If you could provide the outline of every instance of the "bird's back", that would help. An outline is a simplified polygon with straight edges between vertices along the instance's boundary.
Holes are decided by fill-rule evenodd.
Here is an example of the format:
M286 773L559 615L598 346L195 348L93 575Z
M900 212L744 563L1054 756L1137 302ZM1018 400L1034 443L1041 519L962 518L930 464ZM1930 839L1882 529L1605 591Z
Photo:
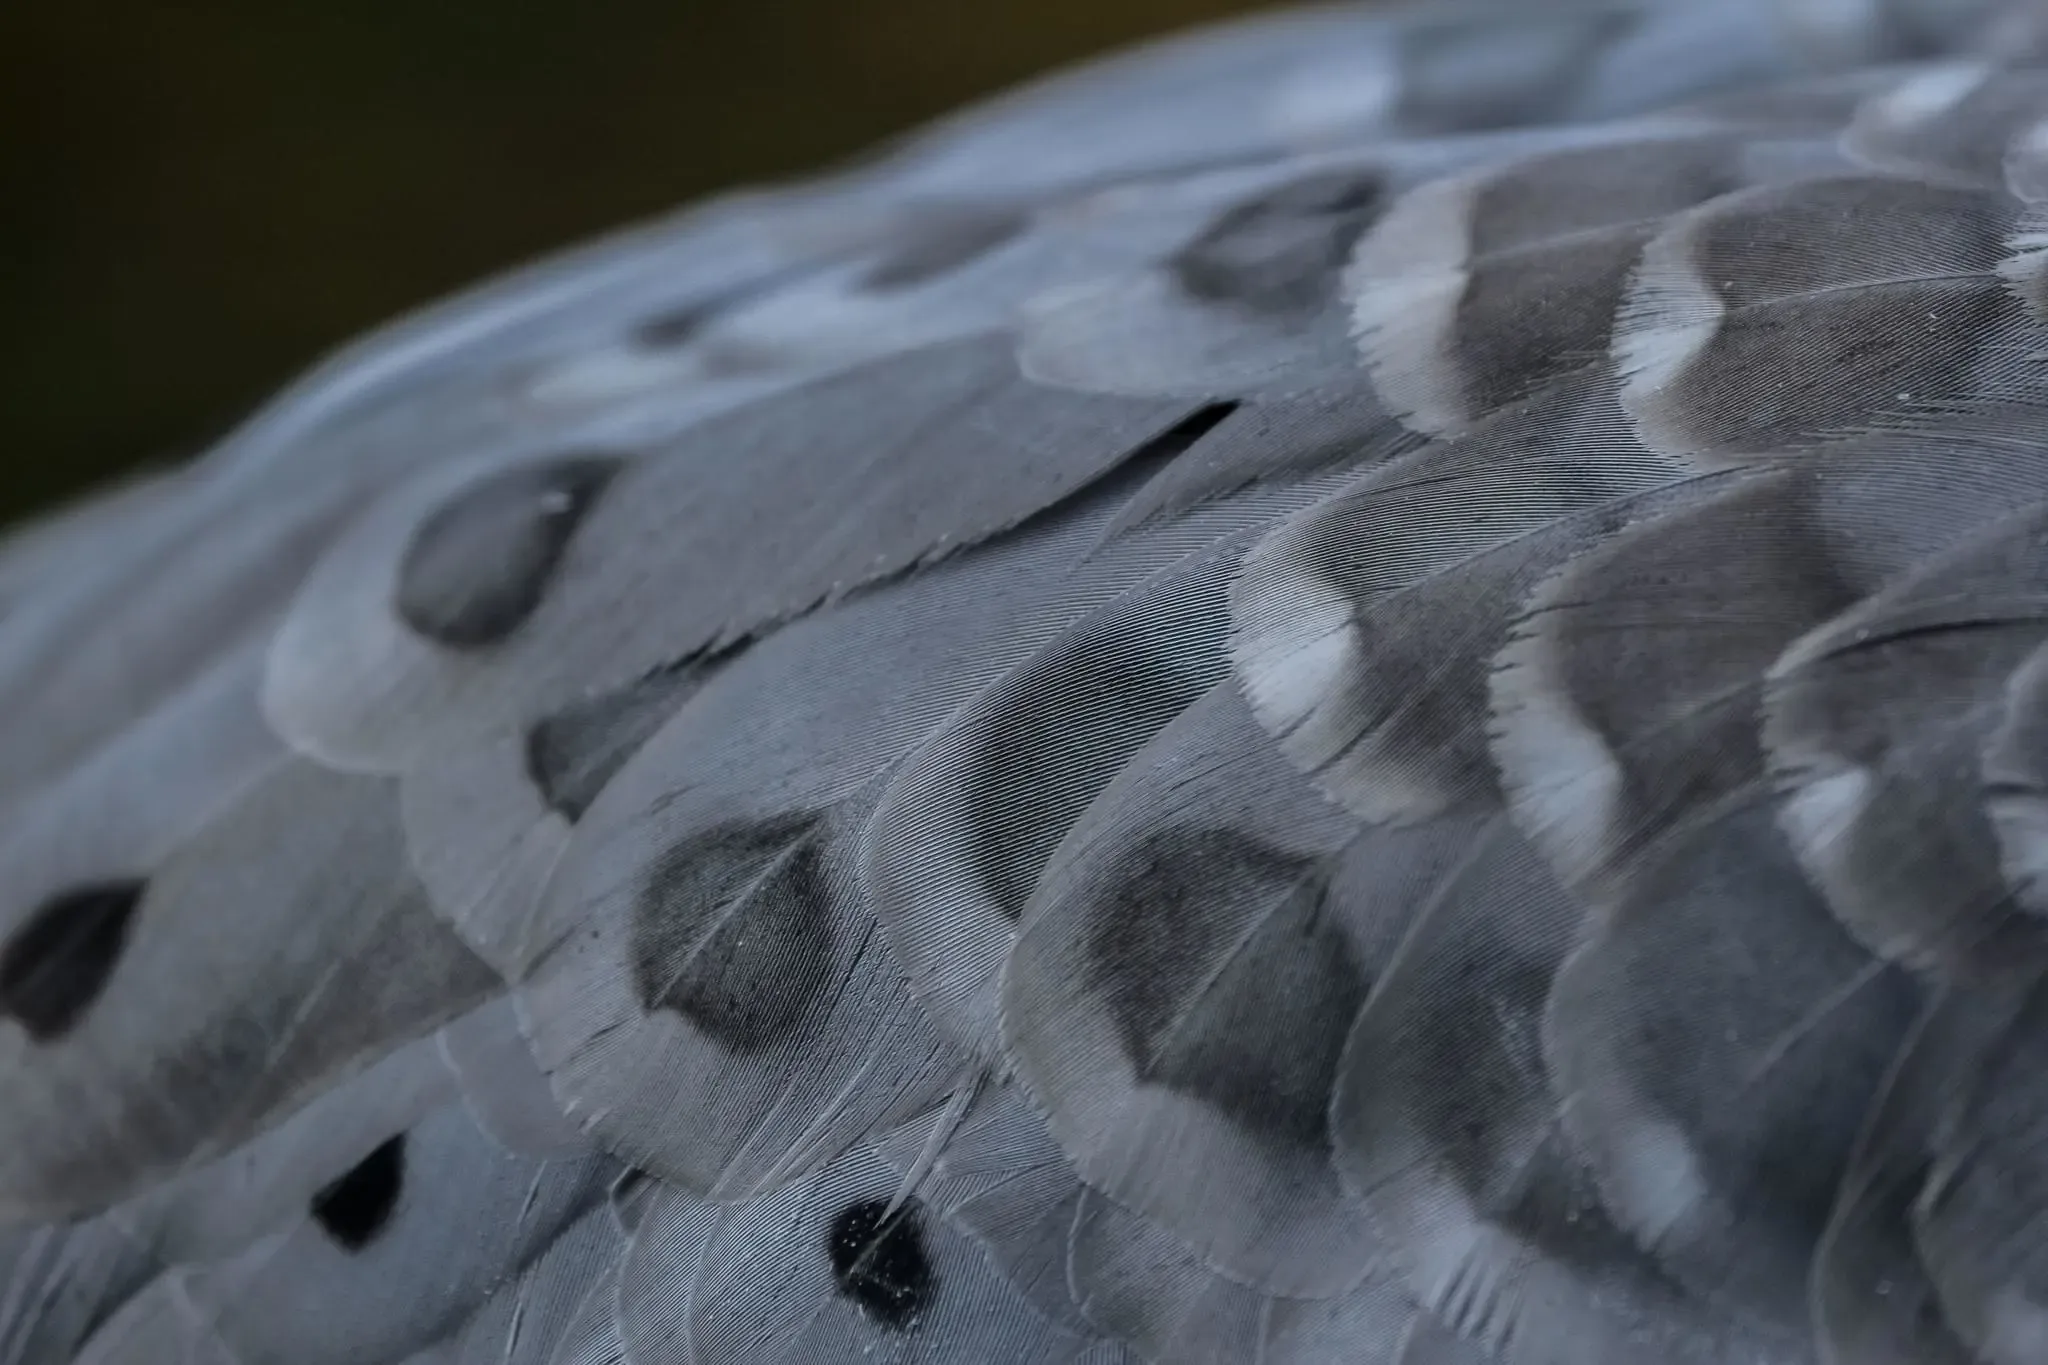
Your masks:
M319 367L191 467L148 478L0 542L0 1365L1664 1365L2031 1365L2048 1359L2048 72L2048 11L2016 0L1555 0L1290 12L1184 38L1020 91L821 180L736 196L636 229L406 319Z

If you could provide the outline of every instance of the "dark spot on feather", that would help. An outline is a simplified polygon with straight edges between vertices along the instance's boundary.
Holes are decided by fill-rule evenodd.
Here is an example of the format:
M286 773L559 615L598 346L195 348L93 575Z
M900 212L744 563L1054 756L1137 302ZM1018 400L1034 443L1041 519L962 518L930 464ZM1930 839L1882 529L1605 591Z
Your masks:
M828 1249L838 1293L855 1304L870 1320L895 1333L912 1331L931 1302L935 1276L925 1247L916 1200L907 1200L891 1215L886 1201L866 1199L846 1207L834 1221L829 1234Z
M359 1253L371 1244L387 1226L403 1189L406 1139L402 1132L381 1144L352 1168L316 1193L311 1202L310 1214L332 1240L346 1252Z
M971 828L979 833L973 848L974 865L992 902L1012 921L1020 920L1046 863L1073 822L1130 757L1200 695L1212 679L1196 665L1201 642L1189 641L1179 670L1155 666L1120 636L1084 645L1056 680L1016 689L1006 705L985 720L978 760L965 774ZM1219 678L1228 665L1218 649L1214 672Z
M660 671L615 691L579 700L532 725L525 741L526 770L548 806L572 823L580 819L615 774L685 702L702 680L704 670L691 666Z
M1188 293L1199 299L1236 304L1262 312L1286 312L1316 307L1330 297L1336 278L1353 246L1382 206L1382 186L1377 177L1352 173L1327 173L1300 180L1224 211L1206 230L1172 257L1168 266Z
M863 282L865 289L880 292L914 287L959 269L1002 246L1020 233L1027 222L1026 215L1012 210L959 206L927 213L905 229L905 239L869 271Z
M577 455L526 465L489 475L454 495L418 525L400 563L394 606L401 619L420 636L452 649L474 649L502 642L537 608L580 522L625 461L612 455Z
M1008 918L1019 921L1047 861L1073 822L1131 756L1230 670L1226 651L1227 601L1217 592L1211 618L1179 613L1205 596L1177 602L1172 640L1152 636L1134 645L1131 626L1112 617L1099 618L1095 627L1060 644L1047 667L1000 688L997 705L982 713L961 745L968 827L977 833L969 854L988 898ZM1135 493L1239 409L1237 403L1205 404L1150 440L1119 467Z
M77 1027L107 985L127 942L133 918L147 886L142 880L118 880L75 888L49 899L17 928L0 951L0 1016L16 1019L36 1043L52 1043Z
M643 350L664 350L677 348L694 339L706 323L723 312L727 301L723 297L695 301L656 315L641 322L632 332L632 343Z
M643 350L658 351L674 349L697 341L708 326L724 316L788 282L802 272L796 270L776 270L758 276L741 278L711 292L664 308L641 320L630 332L630 343Z
M682 839L657 860L633 908L633 971L636 991L644 1009L676 1012L733 1053L757 1053L788 1036L828 984L831 944L817 815L794 813L766 822L719 826Z
M1320 864L1230 830L1181 828L1160 831L1133 848L1107 879L1104 903L1088 925L1088 982L1107 1005L1141 1081L1204 1100L1249 1131L1297 1148L1328 1147L1327 1112L1343 1042L1370 986L1346 934L1325 908L1326 876Z

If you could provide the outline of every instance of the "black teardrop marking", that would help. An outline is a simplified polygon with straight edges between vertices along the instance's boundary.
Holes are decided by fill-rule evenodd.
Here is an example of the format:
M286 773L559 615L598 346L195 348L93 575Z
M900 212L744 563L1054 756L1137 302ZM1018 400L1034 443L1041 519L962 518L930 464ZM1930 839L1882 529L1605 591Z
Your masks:
M614 455L578 455L522 466L490 475L458 492L418 525L399 565L394 607L402 620L420 636L452 649L475 649L499 643L521 625L538 606L578 525L625 462Z
M352 1168L316 1193L311 1202L310 1214L332 1240L346 1252L357 1253L369 1246L387 1226L403 1189L406 1135L401 1133L385 1141Z
M1376 177L1347 173L1329 173L1304 179L1227 210L1169 261L1170 269L1188 293L1199 299L1236 304L1262 312L1285 312L1318 306L1330 296L1336 276L1382 202L1383 187Z
M51 898L21 924L0 949L0 1017L15 1019L35 1042L47 1045L75 1029L104 990L126 945L135 913L143 898L146 883L138 879L125 879L78 887Z
M891 1214L886 1200L864 1200L846 1207L834 1221L827 1241L838 1294L854 1303L869 1319L890 1331L904 1334L914 1329L931 1302L935 1278L918 1218L916 1200L907 1200Z
M644 1009L673 1011L735 1054L757 1053L783 1041L828 988L831 968L830 916L815 814L796 811L768 821L721 826L682 838L656 862L633 908L633 970L636 992Z

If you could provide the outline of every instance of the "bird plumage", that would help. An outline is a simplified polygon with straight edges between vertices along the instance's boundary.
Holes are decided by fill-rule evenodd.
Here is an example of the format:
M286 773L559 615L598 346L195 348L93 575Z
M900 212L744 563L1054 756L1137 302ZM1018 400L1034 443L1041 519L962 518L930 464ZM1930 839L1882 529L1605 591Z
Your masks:
M2043 1086L2048 668L2048 13L2020 0L1553 0L1287 12L1181 38L1004 96L817 181L734 196L574 252L405 319L321 365L205 455L0 540L0 1213L0 1365L821 1365L866 1358L910 1365L2023 1365L2048 1359L2048 1086Z

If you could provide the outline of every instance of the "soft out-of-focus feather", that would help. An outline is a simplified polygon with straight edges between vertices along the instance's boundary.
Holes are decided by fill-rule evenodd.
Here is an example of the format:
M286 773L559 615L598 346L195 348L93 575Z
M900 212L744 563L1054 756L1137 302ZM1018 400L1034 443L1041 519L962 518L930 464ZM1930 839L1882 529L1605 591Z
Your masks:
M457 1102L392 1136L317 1195L301 1220L219 1261L182 1267L127 1304L104 1330L113 1341L129 1334L124 1318L159 1315L178 1321L181 1335L244 1362L400 1360L464 1327L490 1301L508 1279L516 1282L576 1227L584 1210L598 1207L609 1162L589 1155L551 1163L515 1156L494 1146ZM467 1211L459 1220L440 1214L450 1205Z
M2039 919L2048 903L2048 649L2040 632L2048 338L2048 13L2034 0L1544 0L1272 15L1058 77L929 130L826 180L731 198L596 243L403 321L315 370L201 460L0 542L0 1364L700 1365L781 1360L1108 1365L2019 1365L2043 1354Z
M1394 1365L1496 1365L1498 1357L1479 1342L1456 1333L1431 1315L1419 1314L1393 1360Z
M78 1224L15 1230L0 1235L0 1273L9 1288L0 1303L0 1357L13 1362L70 1361L109 1314L146 1285L158 1269L148 1248L110 1221L94 1220Z
M245 644L224 654L129 726L106 739L57 778L24 799L0 828L0 923L15 929L51 900L76 888L146 878L242 794L286 761L289 752L264 723L257 703L262 651Z
M102 1214L65 1225L11 1231L0 1237L0 1260L6 1263L7 1294L0 1296L0 1359L37 1364L68 1360L129 1302L184 1267L218 1261L303 1219L312 1200L388 1139L450 1101L450 1077L435 1057L429 1039L394 1051L355 1077L323 1093L292 1117L246 1145L162 1183Z
M2048 911L2048 774L2043 771L2044 756L2048 756L2048 735L2042 728L2048 717L2048 645L2036 649L2008 678L1997 717L1984 744L1981 765L1983 813L1991 825L2004 878L2019 908L2036 917Z
M1331 5L1194 34L1053 78L913 138L887 166L910 187L999 194L1269 157L1288 149L1338 144L1393 132L1424 135L1612 116L1662 106L1826 61L1905 55L1866 21L1843 27L1872 41L1845 49L1841 32L1808 29L1782 45L1771 27L1773 5L1736 4L1707 23L1687 5L1656 0L1547 0L1504 12L1462 2L1450 5L1408 4L1390 13L1367 6Z
M1204 396L1295 392L1346 373L1354 364L1330 286L1353 244L1381 207L1389 172L1369 162L1362 165L1337 164L1275 183L1265 176L1224 201L1202 225L1150 270L1052 291L1026 315L1018 357L1026 373L1046 382L1116 393Z
M10 1361L62 1361L83 1348L82 1359L169 1359L174 1347L236 1358L287 1358L288 1345L263 1334L293 1331L293 1266L340 1247L344 1273L331 1277L335 1292L356 1294L356 1310L403 1322L400 1305L412 1302L417 1327L400 1327L385 1358L393 1360L438 1332L432 1322L461 1323L478 1299L474 1286L517 1271L518 1259L554 1236L549 1226L519 1234L518 1224L535 1217L545 1187L508 1185L521 1196L492 1202L463 1194L464 1221L454 1226L435 1215L450 1165L483 1172L512 1159L469 1123L432 1037L396 1050L251 1142L89 1220L12 1242L14 1296L0 1326ZM276 1319L243 1323L206 1306L218 1281L285 1275ZM402 1245L390 1255L418 1258L410 1274L354 1269L353 1259L390 1238ZM454 1236L476 1263L465 1281L442 1249L420 1252L418 1239ZM497 1006L467 1017L488 1024ZM337 1346L364 1351L368 1336ZM572 1154L588 1165L587 1146Z
M147 877L61 892L11 931L0 954L1 997L12 1025L0 1039L0 1067L10 1103L0 1113L0 1205L12 1213L75 1214L103 1206L200 1153L219 1153L399 1042L425 1032L484 998L497 979L435 919L408 867L391 783L293 761L252 786ZM223 906L237 907L231 926L220 923Z
M436 1036L440 1057L452 1074L476 1125L506 1150L539 1157L561 1157L578 1152L588 1146L582 1132L564 1113L531 1052L510 997L501 997L443 1027Z
M277 1232L303 1219L312 1201L392 1137L448 1105L458 1092L430 1037L394 1049L254 1139L112 1209L95 1219L121 1229L168 1267L209 1263L239 1251L258 1237Z
M0 757L0 810L8 810L183 691L227 654L268 630L329 534L354 507L354 499L333 493L271 502L209 495L204 482L144 524L118 529L123 552L78 565L54 565L40 575L39 589L8 613L5 626L14 645L0 661L0 699L24 712L33 705L37 721L8 727Z
M59 508L46 510L40 518L0 531L0 620L11 616L30 597L44 594L53 580L73 575L102 561L107 540L147 528L192 488L189 472L174 470L145 472L124 482L102 487Z
M1864 102L1842 135L1843 148L1878 169L1985 187L2007 187L2029 200L2024 154L2013 143L2048 111L2048 89L2035 71L2001 72L1982 60L1934 64Z

